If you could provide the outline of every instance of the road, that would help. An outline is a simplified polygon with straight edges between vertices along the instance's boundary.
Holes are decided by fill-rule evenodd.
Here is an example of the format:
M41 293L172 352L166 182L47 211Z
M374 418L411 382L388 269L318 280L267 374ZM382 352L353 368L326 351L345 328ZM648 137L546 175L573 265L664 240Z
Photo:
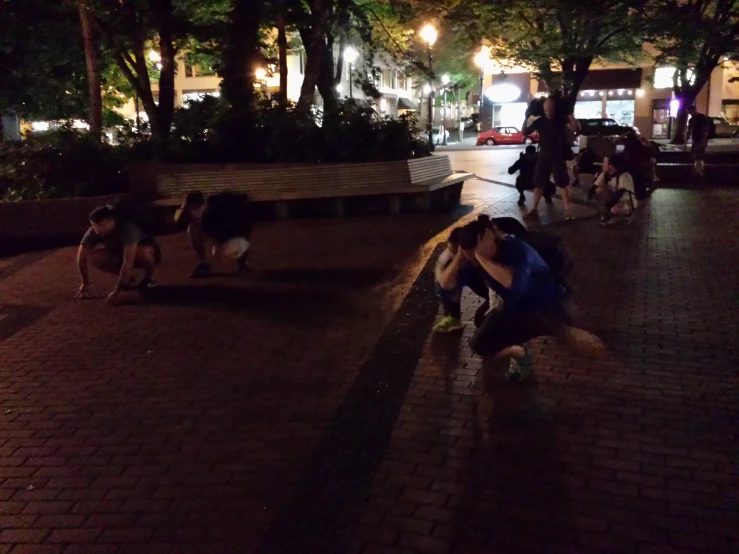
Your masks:
M479 147L467 149L441 148L436 151L449 156L454 170L474 173L479 177L486 180L498 181L511 184L515 182L515 178L507 174L507 169L516 161L525 146L495 146L493 147Z

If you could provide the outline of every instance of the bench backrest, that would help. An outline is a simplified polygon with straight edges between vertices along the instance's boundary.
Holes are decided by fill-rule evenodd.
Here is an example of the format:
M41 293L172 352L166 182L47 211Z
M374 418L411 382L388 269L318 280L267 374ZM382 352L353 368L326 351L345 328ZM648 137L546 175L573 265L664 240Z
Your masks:
M417 190L417 186L434 179L442 179L452 174L449 157L439 156L405 161L355 164L319 164L311 166L297 166L289 168L264 168L203 171L187 173L160 174L157 178L157 193L160 198L181 198L194 191L200 191L207 195L225 191L247 194L254 201L343 196L361 194L381 194L391 192L408 192Z

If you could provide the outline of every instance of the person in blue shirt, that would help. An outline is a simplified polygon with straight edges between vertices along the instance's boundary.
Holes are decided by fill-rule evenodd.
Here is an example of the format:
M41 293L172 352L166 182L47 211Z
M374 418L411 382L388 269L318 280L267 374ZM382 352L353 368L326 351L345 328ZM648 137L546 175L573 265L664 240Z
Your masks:
M565 346L577 352L593 355L605 355L605 347L601 340L593 334L573 326L568 305L569 292L564 283L555 277L543 259L534 248L513 234L503 232L488 220L482 219L471 223L464 227L460 235L460 247L466 251L473 250L486 284L502 298L503 304L502 310L489 313L470 340L473 351L483 357L509 361L509 377L519 379L525 376L530 370L532 359L524 345L529 341L540 336L552 336Z

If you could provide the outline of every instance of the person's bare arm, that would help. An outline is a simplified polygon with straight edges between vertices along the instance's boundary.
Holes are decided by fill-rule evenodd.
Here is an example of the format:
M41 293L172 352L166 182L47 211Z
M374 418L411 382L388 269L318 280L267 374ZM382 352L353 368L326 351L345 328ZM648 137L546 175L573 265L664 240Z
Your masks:
M81 281L81 285L77 294L76 297L80 298L87 295L90 286L88 266L88 248L83 245L78 246L77 259L77 266Z
M491 229L487 229L479 242L475 252L476 259L480 265L488 274L505 288L512 287L514 274L513 269L509 267L494 261L491 252L495 252L497 249L496 243L498 239L495 232Z
M452 259L450 263L446 267L442 269L437 277L439 285L445 290L452 290L456 287L457 279L464 258L461 250L458 250L456 255Z
M509 289L513 283L513 270L509 267L498 263L476 252L476 258L481 267L494 279L504 287Z
M123 255L123 261L119 275L119 277L113 290L108 297L110 299L114 298L129 282L130 280L131 273L134 267L135 258L138 245L137 243L124 246Z

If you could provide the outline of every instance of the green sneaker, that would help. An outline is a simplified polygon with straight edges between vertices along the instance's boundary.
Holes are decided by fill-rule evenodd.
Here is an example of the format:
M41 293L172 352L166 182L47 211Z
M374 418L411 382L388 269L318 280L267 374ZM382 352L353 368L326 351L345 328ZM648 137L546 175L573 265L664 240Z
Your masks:
M445 316L434 328L434 332L439 333L449 333L463 329L464 325L460 319L450 316Z

